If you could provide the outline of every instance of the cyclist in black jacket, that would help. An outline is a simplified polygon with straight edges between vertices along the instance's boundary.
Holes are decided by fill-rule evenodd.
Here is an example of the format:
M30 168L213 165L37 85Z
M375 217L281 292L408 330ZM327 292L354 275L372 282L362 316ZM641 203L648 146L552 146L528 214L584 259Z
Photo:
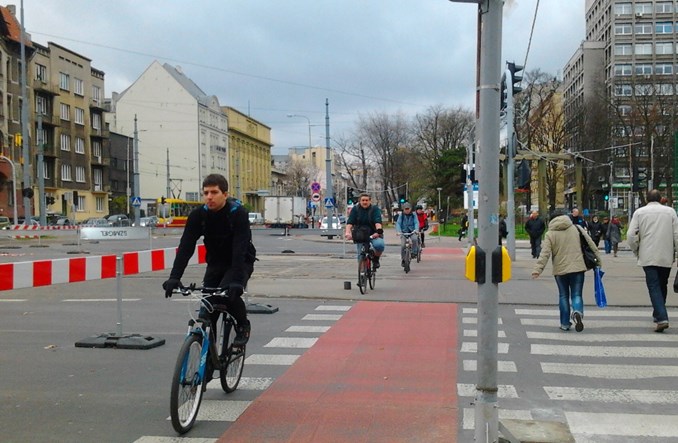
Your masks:
M177 252L169 279L163 283L166 297L171 297L172 291L181 286L181 278L187 265L195 250L197 240L203 235L206 252L207 266L202 286L216 288L228 288L228 297L224 300L230 313L238 323L234 344L240 346L248 343L250 332L250 323L247 317L246 305L242 299L242 295L253 270L254 257L248 213L238 200L228 199L228 183L225 177L219 174L210 174L203 181L203 198L206 205L193 210L189 215ZM214 329L220 313L216 311L209 315Z

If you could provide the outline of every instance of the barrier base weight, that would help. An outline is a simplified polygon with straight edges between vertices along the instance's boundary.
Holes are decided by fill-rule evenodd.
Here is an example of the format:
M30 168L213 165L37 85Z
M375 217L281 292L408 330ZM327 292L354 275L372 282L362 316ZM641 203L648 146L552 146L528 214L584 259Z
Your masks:
M113 333L109 333L96 336L89 337L76 342L74 347L93 348L106 348L129 349L140 349L142 350L154 348L165 344L165 339L160 339L148 336L143 336L139 334L118 335Z

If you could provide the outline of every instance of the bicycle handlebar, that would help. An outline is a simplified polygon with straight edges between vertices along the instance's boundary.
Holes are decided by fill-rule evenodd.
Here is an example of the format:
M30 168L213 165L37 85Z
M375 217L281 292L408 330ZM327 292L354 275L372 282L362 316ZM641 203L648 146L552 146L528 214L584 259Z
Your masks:
M194 283L192 283L187 286L180 286L180 288L173 290L173 293L178 293L184 296L190 295L194 292L200 292L204 294L208 294L212 295L217 294L222 295L226 295L228 291L228 288L216 288L210 287L198 286Z

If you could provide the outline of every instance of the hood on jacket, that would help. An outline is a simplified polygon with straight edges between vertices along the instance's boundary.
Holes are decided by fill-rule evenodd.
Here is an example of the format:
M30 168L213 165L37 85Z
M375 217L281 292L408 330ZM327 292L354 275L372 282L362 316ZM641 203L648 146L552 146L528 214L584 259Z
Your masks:
M574 224L571 219L568 215L563 215L553 218L549 223L549 230L560 231L567 229Z

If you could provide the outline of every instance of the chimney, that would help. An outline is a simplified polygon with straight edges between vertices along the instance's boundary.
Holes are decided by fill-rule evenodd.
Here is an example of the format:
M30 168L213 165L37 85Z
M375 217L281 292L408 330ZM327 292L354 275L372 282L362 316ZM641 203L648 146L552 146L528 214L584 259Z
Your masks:
M6 7L10 12L12 15L12 16L16 17L16 5L7 5Z

